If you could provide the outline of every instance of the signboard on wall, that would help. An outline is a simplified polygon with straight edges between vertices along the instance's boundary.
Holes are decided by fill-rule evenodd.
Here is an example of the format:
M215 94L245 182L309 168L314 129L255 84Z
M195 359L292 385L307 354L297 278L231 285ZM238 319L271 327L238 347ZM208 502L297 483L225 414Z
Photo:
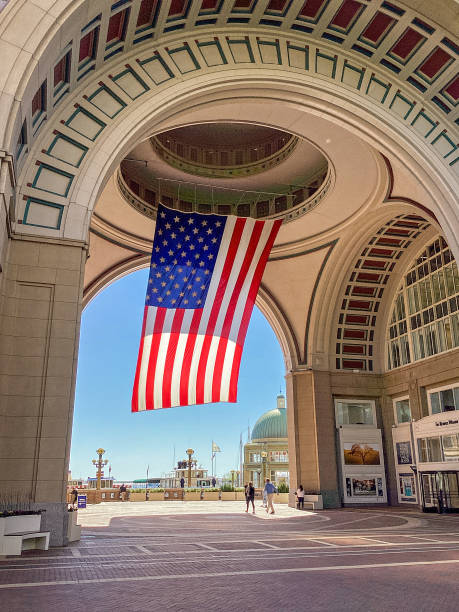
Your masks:
M409 441L405 441L396 443L397 463L400 465L408 465L413 463L411 448L411 445Z
M380 449L378 444L372 443L366 443L344 442L343 447L344 463L347 465L380 465Z

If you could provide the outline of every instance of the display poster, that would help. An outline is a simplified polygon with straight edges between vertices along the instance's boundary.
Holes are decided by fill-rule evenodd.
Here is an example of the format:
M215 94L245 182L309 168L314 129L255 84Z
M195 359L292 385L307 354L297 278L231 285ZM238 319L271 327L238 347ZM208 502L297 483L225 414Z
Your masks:
M347 465L380 465L380 453L379 444L359 443L352 443L344 442L344 463Z
M397 442L396 445L397 457L397 461L399 465L404 464L410 464L414 461L412 461L411 445L409 441L404 442Z
M377 492L376 487L376 479L362 479L352 478L353 496L376 496Z

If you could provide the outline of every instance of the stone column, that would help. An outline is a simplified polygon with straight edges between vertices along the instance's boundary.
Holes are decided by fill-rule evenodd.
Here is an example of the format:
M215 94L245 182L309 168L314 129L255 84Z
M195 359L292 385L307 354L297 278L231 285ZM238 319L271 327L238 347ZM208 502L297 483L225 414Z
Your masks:
M84 271L87 249L83 242L21 236L17 235L9 240L1 286L0 325L0 491L19 488L32 499L36 507L46 510L42 519L42 528L51 531L51 544L65 545L67 520L66 490L72 423Z
M330 376L328 372L299 370L290 372L286 377L287 397L287 413L291 494L289 500L291 507L295 502L294 492L300 483L306 491L315 492L323 496L324 507L337 507L341 506L339 497L336 453L334 408L331 390Z

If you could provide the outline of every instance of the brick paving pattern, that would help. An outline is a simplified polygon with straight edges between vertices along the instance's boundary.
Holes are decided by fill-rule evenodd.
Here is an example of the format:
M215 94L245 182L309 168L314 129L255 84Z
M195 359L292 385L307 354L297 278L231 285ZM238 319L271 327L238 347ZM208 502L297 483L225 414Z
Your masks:
M339 510L311 513L282 508L275 517L268 517L258 508L259 516L245 515L239 502L179 504L151 504L107 504L89 508L79 516L83 525L82 540L65 548L26 552L21 556L0 560L0 599L2 611L60 612L72 608L97 612L109 609L123 610L226 611L342 611L363 612L400 610L421 612L440 607L443 612L457 611L459 598L459 516L424 515L399 509Z

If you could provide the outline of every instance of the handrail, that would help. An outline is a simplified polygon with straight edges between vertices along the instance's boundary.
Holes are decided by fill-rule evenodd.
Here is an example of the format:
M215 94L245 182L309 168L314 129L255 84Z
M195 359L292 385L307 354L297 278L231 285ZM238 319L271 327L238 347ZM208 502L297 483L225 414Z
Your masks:
M243 176L250 176L267 170L280 163L293 153L300 139L296 136L292 136L285 145L272 154L252 162L246 162L239 164L225 166L208 164L194 162L173 152L168 148L156 137L151 137L150 141L153 147L160 157L169 164L174 167L188 173L200 176L206 176L220 178L227 178Z
M257 217L256 206L261 198L248 202L240 202L245 193L254 193L244 190L230 190L239 191L242 195L240 201L232 204L224 204L230 207L230 214L238 215L238 207L242 204L249 205L251 215L241 215L255 218L274 219L284 218L284 223L299 218L317 206L327 194L332 184L333 174L329 165L323 181L314 193L303 201L297 204L293 204L295 193L276 194L265 192L257 192L258 194L277 195L267 199L269 206L269 214ZM127 184L119 166L116 175L118 188L121 195L126 202L139 212L152 219L156 219L157 203L152 204L146 201L140 196L136 195ZM166 196L173 201L166 204L180 210L180 203L187 202L193 211L199 212L200 203L188 200ZM287 208L275 213L276 198L287 197ZM215 202L207 204L210 213L222 214L219 209L222 203ZM294 192L311 188L310 184L300 188L296 188ZM158 202L163 200L164 196L159 196Z

